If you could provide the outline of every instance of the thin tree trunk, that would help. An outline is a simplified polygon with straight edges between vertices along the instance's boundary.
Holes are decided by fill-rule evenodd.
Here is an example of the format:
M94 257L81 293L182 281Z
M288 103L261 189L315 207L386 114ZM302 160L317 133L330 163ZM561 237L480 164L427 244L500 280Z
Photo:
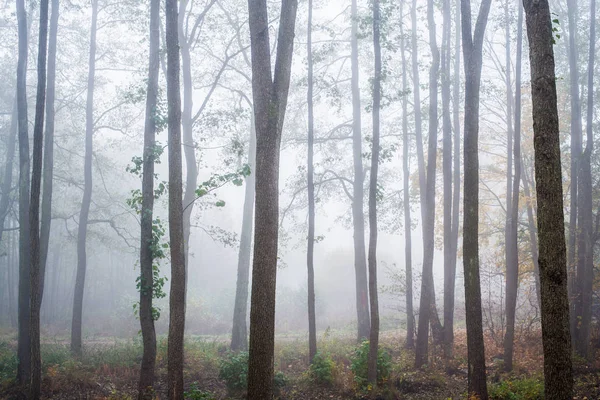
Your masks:
M353 227L355 276L356 286L357 328L358 342L369 336L370 328L370 322L368 296L367 268L365 242L364 201L364 173L362 159L361 107L359 83L358 38L358 23L357 0L352 0L351 7L351 73L353 120L353 165L354 171L352 211L353 217Z
M415 367L419 368L427 363L428 353L429 327L431 321L433 334L436 341L441 335L441 328L435 306L435 293L433 283L434 236L435 218L435 192L437 149L438 87L439 64L440 60L436 39L433 0L429 0L427 10L429 30L429 41L432 54L432 62L429 75L429 129L427 174L425 178L425 186L421 188L421 192L425 192L425 197L421 196L422 203L423 235L424 253L417 338L415 357Z
M251 173L246 179L242 226L240 238L240 247L238 257L238 262L236 292L233 321L231 348L232 351L244 351L248 349L247 317L249 281L249 272L252 253L252 240L255 185L256 145L256 135L254 117L252 115L251 124L251 129L248 154L248 163L250 167Z
M486 380L485 353L483 335L480 278L479 270L479 168L478 147L479 125L479 101L482 63L482 46L489 13L491 0L482 0L475 27L472 33L471 12L471 0L461 0L462 36L465 72L465 109L464 132L464 194L463 251L468 358L468 392L482 400L488 400Z
M46 94L46 70L48 26L48 0L40 0L40 15L38 47L37 82L36 105L33 138L33 143L31 189L31 195L29 212L30 220L30 296L30 322L31 370L29 394L29 398L33 400L39 399L41 394L41 365L40 342L40 320L41 298L42 291L40 274L41 270L40 237L40 203L42 172L44 117Z
M576 331L577 317L580 313L581 284L583 284L577 271L577 245L578 193L579 186L578 181L579 164L582 148L581 108L579 90L579 74L577 62L577 43L576 39L577 25L577 0L567 0L568 18L568 53L570 84L571 119L571 141L570 202L568 250L567 255L570 281L569 285L571 305L571 311L570 327L574 345L578 344L578 336Z
M186 268L185 245L182 193L181 119L180 70L177 0L166 0L166 38L167 60L168 137L169 181L169 230L171 261L170 316L168 338L168 399L173 400L182 400L184 396L183 376L185 315L186 295Z
M12 202L12 185L14 162L16 139L18 129L17 94L15 94L15 98L11 115L11 121L8 134L6 148L6 159L1 187L0 202L0 242L2 241L5 223L10 210L9 209Z
M592 355L590 344L594 271L593 260L594 254L592 241L593 229L593 197L591 157L593 150L593 113L594 97L593 78L595 51L595 26L596 22L595 13L595 0L590 0L590 40L589 45L587 87L586 145L580 161L579 180L579 207L578 214L579 218L578 257L578 266L577 277L580 312L576 314L577 321L575 349L580 356L591 359Z
M571 341L569 329L569 311L567 281L567 266L565 242L559 130L555 69L553 47L553 35L548 0L524 0L530 54L535 158L535 168L540 249L539 259L542 303L542 335L544 355L545 400L561 400L573 398L573 379L571 357Z
M279 194L278 189L280 145L290 81L296 13L298 4L296 0L283 0L280 17L275 69L272 74L268 28L269 23L266 0L249 0L248 5L251 42L252 86L254 111L257 137L256 170L256 209L251 304L248 388L248 400L268 400L273 396L275 308L279 218Z
M57 43L57 38L59 11L59 0L51 0L52 10L50 21L48 49L47 87L46 110L46 122L44 142L43 177L43 184L41 210L40 243L40 303L43 298L45 283L46 267L48 254L52 212L53 171L54 157L54 135L55 101L56 63Z
M443 197L444 201L443 212L444 265L444 357L449 360L452 356L453 334L445 331L453 332L455 285L455 270L456 266L452 240L453 235L452 228L452 203L453 199L452 182L452 123L450 111L450 81L451 21L450 0L443 0L443 30L441 60L442 90L443 136Z
M308 74L308 89L307 93L308 115L308 150L307 175L308 209L308 244L307 248L308 304L309 348L309 360L312 364L313 359L317 352L316 331L315 302L314 263L315 221L315 199L314 176L314 123L313 100L313 67L312 44L312 0L308 0L307 52Z
M530 246L531 257L533 261L534 269L534 276L536 287L536 295L538 304L541 311L541 286L540 281L539 260L538 251L537 230L535 220L529 181L527 172L522 176L524 193L527 200L527 205L528 227ZM521 157L520 164L524 165Z
M97 19L98 9L98 0L92 0L92 16L90 36L90 46L87 90L86 113L85 151L84 166L84 190L79 220L77 244L77 271L75 285L72 322L71 339L71 351L77 356L81 355L82 349L82 317L86 270L87 266L86 246L87 238L87 228L92 192L92 165L93 149L94 117L93 113L94 109L94 93L96 50Z
M150 4L150 12L148 78L145 117L143 164L142 179L142 200L140 220L140 292L139 314L143 345L143 351L138 388L138 400L152 399L154 395L153 385L154 387L156 356L157 350L153 308L154 284L153 268L154 254L154 248L159 244L154 240L153 227L154 185L154 165L156 161L156 111L158 92L158 81L160 65L160 32L159 28L160 20L160 0L152 0Z
M368 381L375 386L377 385L377 363L379 336L379 313L377 279L377 241L378 237L377 218L378 174L379 161L381 88L381 73L382 67L380 37L380 27L381 21L379 0L373 0L372 8L373 16L374 71L373 88L373 131L369 194L369 229L370 227L368 260L370 309L371 323L369 341L368 368Z
M18 304L18 357L19 361L17 373L17 382L22 385L28 385L31 371L30 320L30 235L29 214L30 186L30 167L26 83L28 43L28 34L27 17L23 0L17 0L17 11L19 44L17 74L17 98L19 153L19 277Z
M9 285L8 292L9 304L10 322L10 326L17 329L18 323L17 324L18 317L17 304L18 302L15 295L14 289L17 283L15 277L18 276L18 271L14 270L18 268L17 253L15 246L15 236L12 232L9 236L9 272L8 281ZM9 220L9 227L13 226L12 220Z
M409 155L408 109L408 88L405 49L405 40L403 28L403 23L400 24L401 43L402 69L402 121L403 143L403 198L404 220L405 246L406 302L407 334L406 339L406 347L410 349L414 347L414 335L415 325L413 303L412 259L412 227L410 203L410 192L409 182L410 178ZM403 10L404 0L400 0L400 14L403 18Z
M512 372L513 364L513 356L516 306L518 290L518 276L519 272L518 257L518 228L520 181L521 168L520 161L521 157L520 152L520 65L522 34L520 28L522 24L522 6L518 3L519 10L517 48L517 62L518 66L516 88L517 105L515 103L514 157L510 157L514 162L514 177L510 176L510 168L507 172L507 180L514 179L510 184L511 192L507 191L507 197L512 196L509 207L507 202L507 227L505 239L506 253L506 330L504 340L504 369ZM505 7L506 29L506 44L507 48L506 57L506 80L508 109L510 110L507 114L509 137L513 133L512 120L512 83L510 77L511 58L510 45L509 0L507 0ZM510 155L513 150L508 147L507 151Z

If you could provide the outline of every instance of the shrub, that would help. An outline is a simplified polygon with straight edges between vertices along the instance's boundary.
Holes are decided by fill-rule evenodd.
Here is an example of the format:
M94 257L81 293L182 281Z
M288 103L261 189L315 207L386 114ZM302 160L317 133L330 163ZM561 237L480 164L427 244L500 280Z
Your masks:
M248 352L241 352L237 353L230 353L220 362L219 378L224 381L228 390L232 393L239 393L245 391L247 388L248 370L248 360L249 356ZM273 384L276 390L284 387L287 383L287 379L281 370L274 374Z
M506 380L499 383L493 384L490 387L490 400L544 400L544 386L541 380L533 378L526 378L524 379Z
M14 352L6 342L0 342L0 386L9 381L15 378L16 374L18 361L16 353Z
M184 392L184 398L187 400L216 400L212 393L200 390L197 382L193 382L190 386L189 390Z
M331 357L331 356L323 354L319 352L314 356L312 363L309 368L309 375L311 380L316 383L321 384L329 385L333 383L333 371L335 367L335 364Z
M367 380L368 364L369 341L364 341L355 351L351 359L351 369L354 374L354 380L359 388L364 389L368 387L368 378ZM391 357L387 351L379 347L377 358L377 380L379 384L385 381L389 378L391 370Z

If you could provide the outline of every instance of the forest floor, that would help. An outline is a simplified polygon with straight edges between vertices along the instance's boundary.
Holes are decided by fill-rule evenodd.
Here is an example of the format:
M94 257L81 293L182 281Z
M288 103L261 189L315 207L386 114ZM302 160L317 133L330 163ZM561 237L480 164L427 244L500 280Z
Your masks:
M404 336L396 331L382 333L381 345L391 357L385 362L387 375L376 389L361 387L354 371L362 367L356 344L348 335L326 332L319 335L319 353L326 355L318 371L309 371L306 339L302 336L282 335L276 338L275 363L279 386L278 395L279 400L398 399L466 399L466 338L464 332L457 332L455 337L454 360L449 364L443 362L440 348L430 349L431 364L419 370L413 369L414 353L403 348ZM43 372L43 399L102 399L123 400L136 398L137 382L141 357L141 341L98 338L86 340L84 354L79 360L70 355L68 344L60 338L45 338L42 348ZM228 354L226 338L191 336L186 339L185 370L186 398L193 400L215 400L243 398L244 394L231 389L241 375L236 369L240 361ZM490 355L501 353L501 349L492 338L486 338L488 384L491 400L532 400L543 399L542 353L540 338L536 335L521 337L516 342L514 371L509 374L502 372L502 361ZM20 392L14 384L16 369L16 336L14 332L0 332L0 399L17 398ZM600 356L591 364L578 359L574 361L576 399L600 399ZM167 340L162 336L158 344L156 399L166 399ZM224 363L229 363L229 372L223 369Z

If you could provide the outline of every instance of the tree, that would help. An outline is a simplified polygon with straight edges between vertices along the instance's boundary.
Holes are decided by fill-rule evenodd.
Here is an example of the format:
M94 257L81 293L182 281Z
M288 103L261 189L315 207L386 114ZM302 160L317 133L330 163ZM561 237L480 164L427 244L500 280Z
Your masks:
M409 143L408 120L408 88L405 49L406 43L403 28L403 24L400 24L402 67L402 127L403 149L403 200L404 222L405 248L406 288L406 310L407 328L406 347L410 349L414 347L414 323L413 296L412 267L411 211L410 206L409 181L410 177L409 162ZM400 1L400 15L403 16L403 9L404 1Z
M274 368L273 363L274 349L275 303L279 217L279 194L278 189L280 144L290 82L292 54L297 5L297 0L282 0L275 66L272 74L270 53L267 4L266 0L249 0L248 4L251 45L252 85L254 113L257 139L256 166L256 209L251 301L248 389L248 400L260 400L272 398Z
M156 127L159 67L160 59L159 51L160 31L160 0L152 0L150 4L150 15L148 76L145 117L143 166L142 177L142 199L140 223L140 292L139 315L142 334L143 352L138 389L138 400L152 399L156 358L156 335L154 323L153 303L154 289L154 254L157 244L154 239L153 222L154 194L154 166L156 159Z
M98 0L92 0L92 15L90 35L90 45L88 71L86 110L85 148L84 165L84 187L79 220L77 239L77 267L73 305L73 310L71 336L71 351L76 355L82 355L82 323L83 301L87 263L86 245L87 241L87 230L93 185L92 178L93 139L94 129L94 90L96 67L96 43L98 8Z
M369 336L370 328L366 252L365 246L364 197L364 173L362 157L361 108L359 81L358 36L358 23L357 0L352 0L351 7L351 77L352 99L352 120L353 166L354 172L352 206L355 274L356 286L356 298L358 329L358 342Z
M491 0L483 0L480 6L474 32L472 32L471 15L471 0L461 0L462 34L465 77L464 159L464 211L463 234L463 255L466 317L468 358L468 394L477 396L482 400L488 400L486 380L485 355L483 335L479 265L479 169L478 146L479 124L479 101L482 61L482 46L490 8Z
M381 85L382 63L380 39L381 20L379 0L373 0L372 8L373 14L374 73L373 84L373 133L369 193L369 250L368 255L369 289L371 323L369 341L368 368L368 379L373 385L377 385L377 366L379 335L379 313L377 279L377 240L378 236L377 225L377 216L378 178L380 142L380 119L381 97Z
M19 362L17 372L17 382L22 385L28 383L31 371L30 306L30 236L29 213L30 187L30 170L29 147L27 108L26 82L28 41L27 17L23 0L17 0L18 39L17 94L18 130L19 152L19 274L18 309L18 356Z
M29 207L30 237L30 321L31 373L29 385L29 399L36 400L40 398L41 390L41 369L40 336L41 280L40 226L39 219L42 171L44 118L46 94L46 74L48 23L48 0L41 0L40 5L40 16L38 50L37 82L36 105L33 136L33 151L32 155L33 163L32 168L30 209Z
M590 34L588 64L587 91L586 146L579 161L578 204L578 230L577 269L575 311L576 326L574 332L575 351L582 357L590 358L592 354L590 350L590 340L592 313L592 301L594 277L593 224L593 190L591 157L594 143L593 130L593 112L594 98L593 77L595 53L595 26L596 22L595 13L595 0L590 0Z
M186 267L184 227L182 198L183 194L182 182L181 121L180 69L177 0L165 0L166 18L167 80L168 120L168 144L169 178L168 199L169 231L171 262L171 281L169 305L170 309L170 314L168 338L168 396L170 400L180 400L184 398L183 366L186 292Z
M308 303L309 341L309 359L311 363L317 352L316 333L315 302L314 261L315 223L315 198L314 175L314 121L313 98L313 66L312 43L312 0L309 0L308 5L307 49L308 77L307 103L308 105L308 152L307 162L308 210L308 236L307 263L308 285Z
M567 265L564 227L563 194L561 169L559 127L553 42L554 42L549 4L547 0L524 0L530 57L535 160L535 172L538 216L540 281L541 285L541 315L544 358L545 398L551 400L572 399L573 381L571 354L571 342L569 326L569 309L567 283Z
M422 142L417 135L417 148L422 147L417 152L420 157L420 185L424 251L418 326L415 356L415 367L419 368L427 363L428 354L429 327L431 323L434 338L439 339L441 332L441 328L435 304L435 294L433 276L435 211L435 193L437 153L438 85L440 56L436 42L436 38L433 0L429 0L427 4L427 12L429 36L429 40L432 56L432 62L429 73L429 110L428 155L427 170L425 171ZM416 101L414 107L418 107Z

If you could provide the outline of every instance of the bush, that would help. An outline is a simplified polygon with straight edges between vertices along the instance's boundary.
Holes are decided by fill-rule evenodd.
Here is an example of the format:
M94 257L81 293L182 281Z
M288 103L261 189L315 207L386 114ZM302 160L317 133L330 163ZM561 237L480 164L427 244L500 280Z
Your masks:
M230 353L220 362L219 378L224 381L228 390L232 393L239 393L245 391L247 388L248 370L248 360L249 356L248 352L241 352L237 353ZM277 372L275 372L273 382L275 389L279 389L286 385L287 379L281 370Z
M364 389L368 387L369 385L367 377L368 365L369 341L364 341L355 351L351 359L351 369L354 374L354 380L359 388ZM379 384L385 381L389 378L391 370L391 357L387 351L379 347L377 358L377 380Z
M14 352L6 342L0 342L0 387L4 384L10 381L16 377L16 374L18 361L16 353Z
M321 384L329 385L333 383L333 371L335 367L335 364L331 357L331 356L323 354L318 352L314 357L312 362L309 368L309 375L311 380L316 383Z
M496 384L492 384L490 387L490 400L544 400L544 386L541 380L533 378L524 379L506 380Z
M184 392L184 398L187 400L215 400L215 398L212 393L200 390L198 384L195 382L190 385L190 386L189 390Z

